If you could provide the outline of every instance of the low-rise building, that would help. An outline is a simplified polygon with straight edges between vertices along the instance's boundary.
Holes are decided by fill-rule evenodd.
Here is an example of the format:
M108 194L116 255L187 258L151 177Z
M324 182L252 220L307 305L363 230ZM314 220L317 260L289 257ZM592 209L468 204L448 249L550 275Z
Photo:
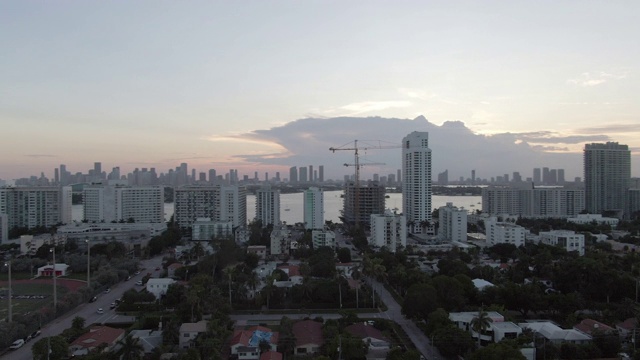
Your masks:
M616 329L610 326L598 321L591 319L583 319L582 321L574 326L574 329L591 336L593 336L598 333L603 334L611 334L616 333Z
M296 340L294 355L301 355L306 356L319 353L324 341L322 330L322 323L311 320L302 320L304 321L299 321L293 324L293 335L295 336Z
M565 230L551 230L553 231L539 233L539 241L544 244L563 248L569 252L576 251L580 256L584 256L585 252L585 240L583 234L577 234L573 231Z
M497 217L490 217L486 222L486 240L488 245L492 246L498 244L512 244L518 247L525 245L525 236L528 231L524 228L511 222L498 221Z
M162 345L162 330L154 330L144 329L142 330L133 330L129 333L133 339L137 339L142 346L145 354L151 354L154 350Z
M511 322L505 322L504 316L496 312L492 311L487 313L487 316L491 321L488 328L480 334L473 330L471 325L474 319L478 316L478 312L466 312L450 313L449 316L450 320L460 329L470 332L473 338L478 339L479 335L481 344L496 343L504 339L516 339L522 332L522 328Z
M572 343L577 345L589 343L592 339L590 336L574 329L563 329L553 322L544 320L529 320L531 321L517 324L523 329L528 329L534 332L534 333L543 337L547 340L555 344L560 344L564 342Z
M193 342L199 334L207 332L207 320L202 320L195 323L184 323L180 326L179 333L179 348L185 349L191 347Z
M335 249L336 245L336 237L334 232L330 230L326 229L320 230L312 230L312 244L314 249L318 249L320 247L326 246Z
M368 345L369 350L385 350L390 348L390 342L382 333L382 332L366 322L359 322L346 327L345 331L358 338L362 339L362 341Z
M239 360L258 360L260 357L260 343L263 342L270 344L270 351L276 351L279 337L279 332L274 332L268 328L260 326L255 326L246 330L240 329L235 331L230 343L231 351L231 355L236 355Z
M123 329L112 328L107 326L93 326L90 330L79 337L70 344L69 351L73 356L79 356L86 355L90 352L102 346L105 346L103 352L108 352L113 349L117 342L124 338L125 330Z
M146 290L154 295L158 299L159 299L166 294L170 285L176 283L175 279L167 278L152 278L147 281L146 286Z
M267 252L266 246L262 245L251 245L253 246L248 246L247 251L247 253L252 253L257 254L259 258L263 260L266 258Z
M610 225L612 227L616 227L620 219L614 218L604 217L600 214L579 214L575 217L572 217L567 219L568 222L579 224L588 224L593 223Z
M290 245L291 241L291 232L286 225L278 225L273 227L270 237L270 251L271 255L289 254Z
M54 271L57 277L64 276L68 275L70 270L69 269L69 265L62 263L58 263L54 264L50 264L38 268L38 277L53 277Z
M230 237L233 237L233 222L229 221L213 221L209 218L198 218L192 225L192 241L209 241L213 239L218 239Z

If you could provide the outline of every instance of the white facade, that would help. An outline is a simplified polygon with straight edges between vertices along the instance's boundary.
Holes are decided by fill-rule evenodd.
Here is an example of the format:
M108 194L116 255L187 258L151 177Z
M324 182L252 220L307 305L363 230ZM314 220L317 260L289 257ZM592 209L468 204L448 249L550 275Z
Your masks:
M525 242L526 229L510 222L499 222L496 217L491 217L485 222L487 244L491 246L498 244L512 244L518 247L523 246Z
M311 187L304 192L304 210L303 212L305 229L324 229L324 192L319 188L315 187Z
M182 228L189 228L200 218L208 218L215 222L231 222L234 228L246 225L246 188L233 185L229 186L217 185L211 186L187 186L175 189L174 198L175 209L174 218L178 225Z
M179 347L182 349L186 349L192 346L192 342L195 340L198 335L207 331L207 320L202 320L195 323L185 323L181 324L179 331Z
M459 242L463 243L467 241L467 213L466 209L454 207L452 203L447 203L447 205L439 208L439 228L438 237L444 241Z
M575 217L566 219L569 222L579 224L588 224L594 222L601 224L606 224L611 226L616 227L620 219L614 218L604 217L599 214L579 214Z
M33 228L42 226L46 227L50 227L60 223L67 223L71 221L71 187L65 187L43 186L41 187L6 187L0 188L0 214L7 214L7 225L8 229L19 227Z
M135 222L148 223L159 223L164 222L164 188L161 186L130 186L97 184L86 186L83 191L83 198L84 218L90 222L103 222L107 223L117 221L127 221L132 218Z
M531 188L527 189L523 188L507 187L491 187L482 189L482 200L483 212L491 215L506 214L516 215L527 218L565 218L578 215L585 207L584 190L580 189L550 188Z
M280 223L280 191L276 189L272 189L269 185L256 191L256 212L255 210L256 219L261 221L263 228L270 224L272 225L276 225Z
M584 256L585 252L585 240L583 234L577 234L573 231L565 230L554 230L547 232L540 232L539 235L540 242L547 245L558 246L564 248L569 252L574 251L578 252L580 256Z
M479 334L472 329L471 322L478 316L478 312L468 312L450 313L449 317L456 327L471 333L472 337L477 339L479 335L483 344L492 343L496 343L501 341L504 339L516 339L522 332L522 328L513 322L506 322L503 316L499 313L491 311L486 314L491 320L489 326L486 330Z
M406 247L407 233L406 216L392 213L391 211L387 209L384 214L372 214L370 224L370 236L368 240L369 245L381 248L382 247L386 247L389 251L394 252L401 247Z
M598 214L604 211L615 211L622 215L626 209L627 191L630 187L631 169L631 154L628 145L623 145L616 142L608 142L606 143L598 143L586 144L584 150L584 176L586 200L585 205L586 210L591 213Z
M286 226L276 226L272 231L270 237L270 254L272 255L289 254L289 252L291 241L291 233Z
M419 132L415 131L403 138L402 143L402 170L404 175L404 179L402 183L403 199L403 213L409 226L409 232L414 233L433 233L433 226L429 226L432 220L432 155L428 143L428 132Z
M229 237L233 236L233 223L229 221L227 222L215 222L208 218L199 218L192 224L192 240L197 241L208 241L217 238Z
M35 254L40 247L45 244L55 244L56 246L65 244L67 239L65 235L58 235L54 237L48 234L44 235L21 235L19 241L20 239L20 250L21 254L35 255Z
M152 278L147 281L146 286L147 291L153 294L157 298L155 299L159 299L166 294L170 285L176 282L174 279L168 278Z
M312 240L313 248L316 249L323 246L327 246L335 249L336 245L336 237L334 232L330 230L325 229L321 230L312 230Z

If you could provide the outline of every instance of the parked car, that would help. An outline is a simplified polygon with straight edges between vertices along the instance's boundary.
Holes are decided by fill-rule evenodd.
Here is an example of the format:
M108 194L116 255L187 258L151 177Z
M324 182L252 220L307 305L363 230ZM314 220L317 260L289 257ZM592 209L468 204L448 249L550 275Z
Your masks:
M26 342L22 339L18 339L11 344L9 348L12 350L15 350L21 348L25 343Z
M117 305L115 304L117 303L113 302L110 304L110 309L115 309Z
M95 296L93 297L88 301L91 303L97 301L97 297Z
M136 285L141 286L143 285L143 282L140 280L136 282Z
M34 338L40 335L41 333L41 331L39 330L37 330L31 334L31 337Z
M110 288L108 288L103 292L108 293L110 292Z
M98 308L97 311L98 314L104 314L104 312L103 308Z
M160 267L156 267L155 270L155 271L159 271L160 269Z
M140 271L136 271L135 274L135 275L139 275L140 273Z
M127 281L131 279L131 276L126 276L128 277L124 280Z

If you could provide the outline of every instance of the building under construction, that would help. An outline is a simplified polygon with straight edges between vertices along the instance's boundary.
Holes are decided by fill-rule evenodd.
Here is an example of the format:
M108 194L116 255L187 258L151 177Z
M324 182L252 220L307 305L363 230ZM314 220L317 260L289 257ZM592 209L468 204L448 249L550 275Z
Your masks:
M355 182L350 182L345 185L345 189L343 207L343 215L345 224L353 227L356 223L356 216L358 216L359 227L368 228L371 214L384 214L385 208L385 187L374 181L370 181L365 185L361 184L356 190ZM356 201L356 194L359 194L359 201ZM357 207L359 211L356 211L356 205Z

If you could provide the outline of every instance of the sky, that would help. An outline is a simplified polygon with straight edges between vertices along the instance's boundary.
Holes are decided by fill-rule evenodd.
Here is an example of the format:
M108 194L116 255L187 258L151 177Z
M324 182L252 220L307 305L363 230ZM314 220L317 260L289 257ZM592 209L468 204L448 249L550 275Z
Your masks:
M160 172L184 162L200 170L237 168L251 175L254 170L286 171L289 166L262 161L267 156L296 158L286 139L259 135L303 119L377 116L408 120L422 115L435 125L458 120L475 134L487 136L537 133L543 136L510 138L543 152L579 154L585 145L580 140L604 139L630 145L632 152L632 175L639 176L640 134L640 45L637 1L139 1L8 1L0 2L0 121L2 128L0 144L0 180L44 173L51 178L56 166L63 163L73 172L87 170L98 160L108 172L113 165L129 171L136 167L156 167ZM400 139L387 139L382 131L377 139L393 142ZM331 173L329 152L324 167Z

